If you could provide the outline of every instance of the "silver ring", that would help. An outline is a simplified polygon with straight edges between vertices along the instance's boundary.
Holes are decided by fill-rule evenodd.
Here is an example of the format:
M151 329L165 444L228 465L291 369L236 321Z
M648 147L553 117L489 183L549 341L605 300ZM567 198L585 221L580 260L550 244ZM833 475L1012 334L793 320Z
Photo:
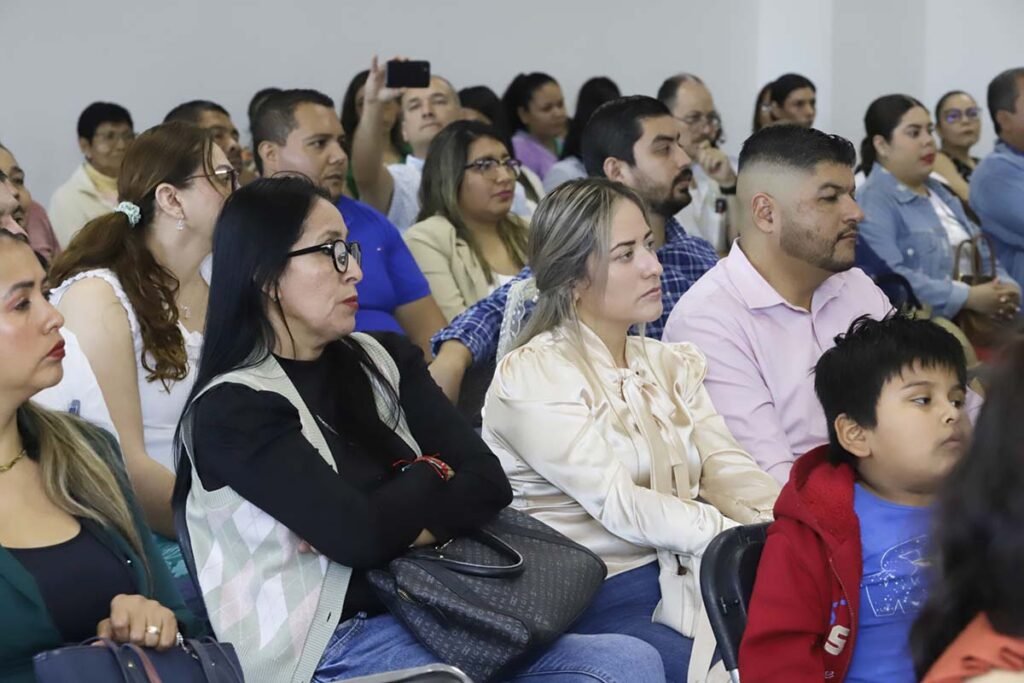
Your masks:
M154 625L150 625L146 627L146 634L149 635L156 635L156 636L160 635L161 629L159 626Z

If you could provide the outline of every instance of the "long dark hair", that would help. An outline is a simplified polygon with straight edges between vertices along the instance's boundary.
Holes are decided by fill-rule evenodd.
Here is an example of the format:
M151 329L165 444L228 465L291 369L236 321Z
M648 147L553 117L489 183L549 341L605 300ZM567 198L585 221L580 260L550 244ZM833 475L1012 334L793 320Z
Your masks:
M467 243L483 270L488 283L493 284L494 280L491 268L471 231L466 225L459 202L460 189L466 173L470 147L476 140L489 138L501 143L509 155L513 154L510 144L494 128L478 121L455 121L442 130L431 142L423 170L419 194L421 207L418 220L423 221L435 215L443 216L454 226L456 235ZM503 245L517 267L521 269L525 265L528 231L525 225L507 215L499 223L498 234Z
M288 254L301 236L306 219L316 203L327 196L312 183L301 177L288 176L257 180L234 193L225 203L215 230L213 266L204 340L196 380L189 402L215 378L230 371L257 365L272 354L278 339L268 314L269 306L281 306L271 296L288 263ZM377 379L387 392L390 385L359 345L348 337L326 346L324 352L337 355L330 369L338 374L330 380L341 394L347 395L355 386L366 386L366 372ZM380 422L373 404L361 399L345 402L346 427L351 425L356 432L364 432ZM388 392L387 399L392 407L397 406L397 396L393 390Z
M935 555L928 599L911 629L910 642L917 674L921 678L975 616L983 612L998 633L1024 638L1024 584L1020 581L1024 558L1024 448L1024 422L1020 418L1020 407L1024 402L1024 339L1018 339L1006 351L975 427L974 441L967 455L951 470L938 497L935 532L933 538Z
M873 101L865 113L864 120L866 135L861 144L861 169L868 176L877 159L873 140L876 135L881 135L886 141L891 141L893 132L898 126L904 115L910 110L916 107L925 108L922 103L909 95L899 94L893 94L880 97Z
M157 261L146 245L145 237L156 213L156 188L164 182L183 189L197 182L195 176L200 173L211 174L213 140L209 133L190 123L173 121L151 128L137 137L126 152L118 178L118 197L139 207L141 215L139 223L133 227L124 213L112 212L90 221L73 238L65 251L53 261L48 280L55 286L79 273L98 268L109 268L117 276L137 316L143 344L142 365L147 371L147 380L167 383L184 379L189 370L184 338L178 326L178 311L175 298L179 283L171 272Z
M546 73L534 72L529 74L520 73L511 82L502 97L502 104L505 110L506 123L511 133L527 128L518 114L518 108L528 109L534 94L538 89L549 83L558 83L555 79Z
M618 99L621 95L619 88L612 80L606 77L594 77L585 82L578 93L575 112L569 126L562 153L561 159L572 157L582 158L581 141L583 131L592 114L603 104L614 99Z

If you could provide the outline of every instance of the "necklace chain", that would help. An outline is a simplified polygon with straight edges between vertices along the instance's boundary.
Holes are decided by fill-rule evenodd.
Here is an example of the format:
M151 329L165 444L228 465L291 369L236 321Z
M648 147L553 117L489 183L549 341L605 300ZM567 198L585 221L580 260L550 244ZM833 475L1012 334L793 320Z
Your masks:
M0 474L5 473L14 467L26 454L26 450L22 449L18 455L12 460L8 463L4 465L0 465Z

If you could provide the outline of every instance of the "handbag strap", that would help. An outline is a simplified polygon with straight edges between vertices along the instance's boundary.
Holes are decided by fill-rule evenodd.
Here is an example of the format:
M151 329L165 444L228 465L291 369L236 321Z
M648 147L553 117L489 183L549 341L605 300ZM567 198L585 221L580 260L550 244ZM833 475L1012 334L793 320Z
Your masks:
M979 264L979 256L977 252L977 246L973 238L962 241L956 245L954 256L954 266L952 279L955 281L962 281L963 277L961 270L961 264L963 261L963 254L965 249L971 249L970 260L977 276L977 267Z
M121 650L127 649L135 655L141 665L144 672L147 678L148 683L163 683L161 678L152 662L146 653L134 643L121 644Z
M989 236L985 232L980 232L973 238L975 253L975 275L982 275L982 261L983 257L981 245L983 242L988 253L988 266L985 276L994 279L997 277L996 253L994 244Z
M513 559L512 564L500 565L487 565L457 560L444 556L443 551L447 543L434 549L418 549L411 552L408 557L430 561L446 566L459 573L488 578L514 577L522 573L525 567L525 561L522 555L505 541L492 532L481 528L472 534L472 538L477 540L500 553Z
M216 668L216 664L205 648L212 648L220 652L223 660L228 666L235 683L244 683L243 675L237 668L233 657L231 657L218 641L209 637L199 639L186 639L185 643L199 662L208 683L218 683L221 679Z

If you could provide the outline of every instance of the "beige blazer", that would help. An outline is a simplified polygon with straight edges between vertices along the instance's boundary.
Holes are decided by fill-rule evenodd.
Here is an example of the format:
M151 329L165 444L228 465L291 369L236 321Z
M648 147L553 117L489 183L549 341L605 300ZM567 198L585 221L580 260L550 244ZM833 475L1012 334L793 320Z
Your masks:
M618 368L600 338L582 324L582 345L564 327L542 334L505 356L498 364L484 407L483 438L502 463L514 491L513 504L603 557L611 576L658 560L662 601L652 618L694 638L702 608L699 584L699 564L705 548L718 533L735 525L770 520L779 487L734 440L703 386L706 360L692 343L669 344L633 336L627 342L627 368Z
M454 226L444 217L434 216L410 227L404 234L404 238L417 263L428 281L432 294L449 322L473 304L489 295L494 288L494 284L487 283L483 268L469 246L464 240L457 238ZM519 217L510 214L511 221L523 222Z
M50 201L48 212L56 236L62 246L66 247L74 235L89 221L113 211L115 207L102 198L91 180L86 173L83 164L78 167L67 181L57 189Z

